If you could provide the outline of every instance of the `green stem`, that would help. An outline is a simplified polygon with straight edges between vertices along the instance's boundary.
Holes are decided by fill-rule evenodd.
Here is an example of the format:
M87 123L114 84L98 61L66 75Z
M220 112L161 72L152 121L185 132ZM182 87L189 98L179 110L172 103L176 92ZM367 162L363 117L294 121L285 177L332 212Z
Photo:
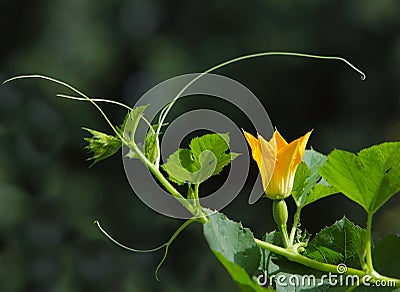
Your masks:
M101 108L96 102L97 101L102 102L106 100L100 99L93 99L89 97L82 92L70 85L66 83L50 77L42 75L21 75L5 80L3 84L17 79L32 78L38 78L47 80L61 85L68 88L76 93L92 104L98 110L115 133L116 135L123 143L136 152L139 158L150 170L170 193L192 214L202 223L204 223L208 221L207 217L204 214L201 209L193 209L193 207L171 184L158 169L159 158L156 162L156 164L151 163L140 150L134 142L129 142L125 139L111 122L107 116ZM80 98L64 95L58 95L67 98L81 100ZM119 105L123 105L116 102L111 102ZM130 107L124 106L126 107L130 109ZM159 131L156 133L159 134ZM161 124L159 128L160 130Z
M197 199L199 199L199 185L201 184L197 183L193 186L195 186L194 191L196 200Z
M372 255L372 219L373 215L372 213L368 213L367 221L366 240L365 248L366 260L367 268L369 273L372 274L376 273L373 266Z
M280 230L282 233L283 242L285 247L288 247L289 245L289 240L288 236L287 227L286 225L282 225L280 228Z
M255 241L260 248L269 250L270 251L283 256L290 260L301 264L308 267L322 271L338 274L337 266L335 265L324 263L311 259L300 254L293 247L287 248L283 248L261 240L255 238ZM366 276L370 278L370 282L381 281L390 281L394 283L396 287L400 287L400 279L391 278L377 274L379 273L370 274L358 269L351 268L347 268L347 271L343 274L350 275L355 275L360 277L360 279Z
M262 241L258 239L254 239L260 248L266 249L275 253L283 256L290 260L304 265L318 270L329 272L337 273L337 266L320 262L314 260L304 256L294 251L289 248L288 249L284 248ZM351 268L348 268L348 273L361 276L363 276L366 274L363 271Z
M194 201L195 199L194 204L196 208L196 209L200 211L201 210L201 206L199 200L199 185L201 184L197 183L199 184L195 184L194 192L195 196Z
M292 246L294 243L294 238L296 234L297 228L300 221L300 216L302 208L301 207L297 207L297 209L294 215L293 219L293 223L292 228L290 233L289 242L289 246Z
M208 222L206 215L200 210L195 208L191 205L189 201L184 198L164 176L156 166L148 160L145 156L140 150L135 143L129 143L128 147L133 150L137 154L139 159L143 162L156 177L160 182L170 193L173 196L192 214L202 223Z

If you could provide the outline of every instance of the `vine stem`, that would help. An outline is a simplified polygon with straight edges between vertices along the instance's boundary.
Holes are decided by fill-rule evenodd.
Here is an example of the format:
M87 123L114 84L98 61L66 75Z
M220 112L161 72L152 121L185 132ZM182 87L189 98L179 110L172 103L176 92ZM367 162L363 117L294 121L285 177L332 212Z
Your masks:
M300 216L302 208L301 207L297 207L297 209L294 215L293 219L293 223L292 228L290 233L289 242L289 246L292 246L294 243L294 236L295 238L297 228L300 221Z
M132 109L120 103L111 101L107 101L103 99L93 99L86 95L84 93L67 83L44 75L32 74L34 75L22 75L10 78L4 81L3 84L5 84L11 81L19 79L33 78L37 78L47 80L58 84L68 88L84 98L75 97L67 95L59 94L57 96L65 98L73 99L78 100L85 100L89 102L98 110L114 132L119 139L126 145L131 149L137 153L138 157L149 169L157 178L161 183L181 204L184 207L202 223L209 221L206 216L200 209L200 215L198 210L193 208L193 207L173 186L164 176L160 171L157 165L150 162L137 146L135 142L130 142L125 139L111 122L105 113L101 108L96 102L110 102L122 106L126 108Z
M279 228L280 232L281 230L283 243L285 247L289 247L289 240L287 231L287 227L286 225L283 225L279 226Z
M320 262L299 254L294 246L287 248L283 248L275 245L255 238L255 241L260 248L269 250L270 251L283 256L290 260L301 264L308 267L322 271L338 274L337 266L335 265ZM371 274L364 271L353 268L348 268L344 274L349 275L355 275L361 278L369 277L371 283L378 281L390 281L394 282L396 287L400 287L400 279L391 278L389 277L383 276L375 272L376 273Z
M192 204L185 198L181 195L179 191L175 189L175 187L171 184L154 164L150 162L140 150L136 144L137 143L129 143L128 147L137 153L138 157L149 169L157 178L162 185L169 191L171 195L175 197L192 215L196 216L196 219L202 223L205 223L209 221L205 215L201 211L201 214L197 214L199 210L194 208Z
M195 208L201 211L201 208L199 196L199 188L200 184L198 183L196 183L194 187L195 199L195 203L194 201Z

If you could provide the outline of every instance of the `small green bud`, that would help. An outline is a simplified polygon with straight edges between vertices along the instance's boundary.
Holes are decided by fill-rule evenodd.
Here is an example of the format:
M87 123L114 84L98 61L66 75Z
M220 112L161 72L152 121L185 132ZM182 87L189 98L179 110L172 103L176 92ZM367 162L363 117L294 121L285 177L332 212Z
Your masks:
M109 135L92 129L84 128L83 129L89 132L93 137L87 137L83 139L89 144L85 148L94 155L87 160L93 160L92 165L113 155L121 148L122 144L121 140L118 137Z
M288 218L288 211L287 206L284 199L279 199L281 200L273 200L273 216L275 221L278 226L279 227L286 226Z

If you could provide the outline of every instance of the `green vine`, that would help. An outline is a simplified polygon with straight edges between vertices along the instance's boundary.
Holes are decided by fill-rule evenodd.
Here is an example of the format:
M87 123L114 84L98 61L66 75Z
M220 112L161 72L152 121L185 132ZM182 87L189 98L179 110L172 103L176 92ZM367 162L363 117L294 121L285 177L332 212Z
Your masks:
M267 290L256 283L255 274L262 272L272 275L298 276L309 268L315 277L321 272L357 276L373 286L383 282L391 283L393 287L400 287L400 271L393 271L396 277L381 275L379 269L374 268L375 259L379 257L379 251L372 242L372 221L374 213L388 200L400 190L400 142L389 142L367 148L357 153L335 150L326 156L313 150L306 150L306 145L311 132L289 143L276 130L269 142L260 136L255 137L249 133L243 132L264 180L265 197L274 201L272 215L278 229L267 234L263 240L255 238L250 230L218 213L203 208L200 203L200 180L190 175L201 169L200 156L194 149L178 149L164 164L160 160L160 145L159 136L172 107L187 89L207 74L230 64L248 59L269 56L288 56L341 61L360 74L363 81L367 75L344 58L287 52L264 52L242 56L226 61L205 71L186 84L169 104L162 109L155 125L145 118L146 106L132 108L122 103L100 98L92 98L66 83L43 75L23 75L7 79L3 84L17 79L38 78L53 82L68 88L78 95L56 94L61 98L90 102L100 113L113 131L111 135L88 129L93 136L86 139L95 163L111 156L123 145L129 148L129 158L139 159L162 185L193 217L178 228L168 241L157 248L146 250L131 249L115 240L95 221L96 225L105 236L120 247L132 252L152 252L165 248L165 252L155 272L157 280L159 270L167 256L170 245L184 229L194 222L202 223L205 237L211 249L241 289L247 291L262 291ZM341 193L364 208L367 214L367 224L365 229L355 225L345 218L322 230L310 239L305 229L301 229L301 213L305 206L334 193ZM239 155L228 151L229 145L218 148L214 146L229 142L228 134L209 134L195 139L190 143L213 153L214 171L211 175L216 175ZM102 101L126 108L128 114L121 127L115 126L99 105ZM150 136L144 141L147 151L133 138L139 121L143 121L149 126ZM297 207L292 219L293 224L289 234L287 228L288 214L286 200L293 197ZM285 261L298 263L301 273L285 269ZM382 239L387 246L399 245L400 237ZM270 164L275 165L273 173L266 173L261 166ZM182 194L175 185L186 185L187 195ZM273 156L263 155L263 149L272 149ZM361 283L348 285L348 291L355 290ZM176 166L176 159L186 159L180 168ZM273 282L272 287L280 291L279 282ZM127 135L123 132L127 127L131 134Z

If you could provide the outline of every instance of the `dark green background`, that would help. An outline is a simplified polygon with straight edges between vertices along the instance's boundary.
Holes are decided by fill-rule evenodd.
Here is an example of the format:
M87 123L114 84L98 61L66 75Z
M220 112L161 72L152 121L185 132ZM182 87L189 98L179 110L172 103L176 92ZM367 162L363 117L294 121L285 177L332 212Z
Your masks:
M321 1L202 1L110 0L84 1L80 0L20 1L0 0L1 45L0 50L0 80L19 74L42 73L69 82L90 95L110 98L133 105L144 92L161 81L180 74L202 71L218 63L237 56L260 51L282 50L345 56L369 75L366 81L361 81L359 75L340 62L277 57L250 60L224 68L218 72L242 82L260 98L276 127L290 140L298 137L313 127L310 145L326 154L335 147L355 151L375 143L400 139L400 2L395 0ZM166 262L160 271L161 283L156 282L153 272L163 253L131 254L113 245L92 224L95 218L120 241L136 248L149 248L164 242L181 222L157 214L148 208L134 195L127 182L119 154L89 170L81 126L109 131L101 117L90 105L56 98L54 94L67 91L42 80L25 80L1 86L0 94L0 291L231 291L235 289L227 273L208 250L199 225L190 226L172 246ZM359 224L364 225L365 215L358 206L339 196L333 196L304 209L303 224L313 232L346 215ZM230 217L252 228L259 237L273 226L269 202L260 200L254 207L247 204L248 188L224 211ZM375 240L388 232L399 232L400 199L393 198L375 220ZM113 106L103 106L115 123L120 123L126 112ZM252 180L257 172L253 163Z

